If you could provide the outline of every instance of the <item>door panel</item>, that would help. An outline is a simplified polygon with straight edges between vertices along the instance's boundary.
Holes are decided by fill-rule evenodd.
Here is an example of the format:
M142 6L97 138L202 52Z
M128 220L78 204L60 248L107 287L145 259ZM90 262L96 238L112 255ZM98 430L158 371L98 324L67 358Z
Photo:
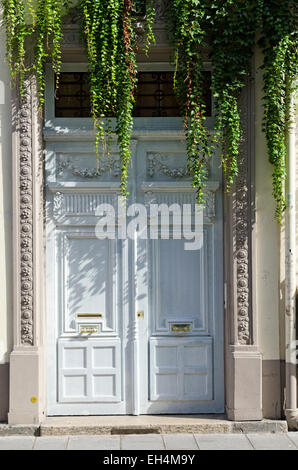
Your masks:
M161 228L159 219L148 219L148 238L144 239L136 229L132 239L97 239L95 229L97 221L96 210L99 204L112 204L117 215L119 190L119 154L116 144L112 143L109 158L98 163L94 151L94 136L91 128L82 138L73 139L70 132L53 131L46 145L47 213L48 385L48 415L87 414L203 413L223 411L222 240L222 221L220 183L220 170L215 156L210 162L202 231L203 243L199 249L187 250L184 246L191 240L177 237L179 225L170 214L169 240L164 238L166 234ZM129 198L126 204L143 203L149 212L151 204L183 205L190 204L190 212L194 217L195 193L191 186L186 162L185 147L179 132L181 121L177 120L176 129L150 129L151 119L146 130L145 124L136 131L132 143L132 161L129 180Z
M212 400L212 338L206 338L196 339L195 338L183 338L150 338L150 399L153 401L181 401L177 408L181 406L181 402Z
M116 322L115 321L116 312L114 298L116 294L116 283L115 274L117 267L114 267L115 262L114 243L110 240L100 240L94 237L94 234L82 233L66 233L63 240L64 250L63 260L64 262L64 276L65 281L64 285L65 305L65 332L77 331L77 325L78 315L86 312L93 315L101 315L96 318L101 321L102 331L115 331Z
M181 240L171 239L165 240L161 239L152 242L152 266L153 270L152 281L152 291L154 307L154 313L155 325L153 330L155 333L171 331L171 324L182 321L191 324L191 331L196 331L203 328L206 321L204 317L205 312L204 295L204 255L203 250L187 251L183 248L186 240L182 238Z
M121 362L120 339L87 340L83 339L79 341L59 339L58 344L58 369L59 381L58 386L60 403L79 403L106 402L108 403L121 401Z

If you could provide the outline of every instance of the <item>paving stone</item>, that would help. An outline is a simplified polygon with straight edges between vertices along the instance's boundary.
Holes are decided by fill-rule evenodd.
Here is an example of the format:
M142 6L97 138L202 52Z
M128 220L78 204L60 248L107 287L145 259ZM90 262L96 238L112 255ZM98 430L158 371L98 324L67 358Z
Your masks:
M239 434L209 434L211 435L194 434L195 438L199 447L199 449L204 450L253 450L253 447L247 439L245 435Z
M0 438L0 450L31 450L33 449L33 445L36 438L32 436L6 436Z
M298 449L298 432L288 432L287 434L288 436L291 440L297 447Z
M35 442L34 445L34 450L66 450L67 443L68 441L68 437L64 436L47 436L43 437L37 437Z
M163 441L162 436L158 434L136 435L130 434L132 435L127 435L121 436L121 449L124 450L161 450L165 449Z
M179 434L167 434L163 435L164 442L165 444L165 448L168 450L198 450L198 447L195 439L193 435L194 434L181 434L177 433Z
M293 442L289 438L286 434L275 434L263 433L265 434L258 433L253 434L247 434L247 437L252 444L254 449L259 450L298 450L297 449Z
M288 430L287 422L284 420L267 420L265 419L261 421L248 421L242 422L238 421L234 422L231 422L231 432L247 434L250 433L252 434L261 432L262 433L286 433Z
M97 436L71 436L68 443L67 450L120 450L120 436L115 436L99 435Z

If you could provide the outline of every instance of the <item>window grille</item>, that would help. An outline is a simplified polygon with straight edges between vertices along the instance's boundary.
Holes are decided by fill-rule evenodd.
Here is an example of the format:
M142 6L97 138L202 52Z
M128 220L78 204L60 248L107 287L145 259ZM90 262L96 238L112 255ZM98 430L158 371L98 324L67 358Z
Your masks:
M138 84L136 96L136 101L133 113L134 117L180 117L179 105L173 90L173 72L138 72ZM59 86L56 94L55 105L55 117L90 117L89 73L85 72L63 72L60 77ZM206 108L206 116L211 116L212 103L211 98L211 72L204 72L204 88L203 92Z

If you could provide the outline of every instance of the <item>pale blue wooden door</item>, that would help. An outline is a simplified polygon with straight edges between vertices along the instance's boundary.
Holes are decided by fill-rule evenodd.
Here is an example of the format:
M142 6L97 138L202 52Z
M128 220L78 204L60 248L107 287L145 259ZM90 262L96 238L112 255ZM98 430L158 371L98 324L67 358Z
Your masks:
M184 204L191 205L192 216L194 216L195 193L191 187L186 160L185 145L181 138L181 134L172 130L159 135L159 139L144 137L137 145L135 169L136 186L135 195L137 201L143 203L148 207L154 203L160 208L177 210L181 207L181 219L170 218L169 233L161 225L161 218L155 220L156 226L152 233L154 239L143 240L141 233L137 235L136 292L136 310L142 314L138 320L139 348L139 412L152 414L157 413L203 413L223 411L222 302L222 258L220 173L216 157L210 162L208 181L206 185L206 205L204 211L202 234L202 245L197 249L190 249L189 242L180 232L179 220L182 221L182 209Z
M49 105L44 135L46 144L47 268L47 309L48 415L190 413L210 413L223 411L223 367L222 222L220 169L215 156L210 163L207 187L207 203L204 211L203 244L198 250L185 250L185 243L190 241L175 236L176 225L172 223L169 228L169 240L162 237L160 223L156 222L153 237L145 239L137 228L130 238L98 239L95 228L97 223L96 208L101 204L109 204L117 211L118 206L120 165L117 144L111 143L110 157L97 163L94 148L94 134L91 120L54 118ZM135 122L132 144L132 161L129 179L129 198L126 205L141 204L149 210L150 204L191 204L194 209L195 195L187 172L185 148L181 134L181 120L174 118L138 118Z

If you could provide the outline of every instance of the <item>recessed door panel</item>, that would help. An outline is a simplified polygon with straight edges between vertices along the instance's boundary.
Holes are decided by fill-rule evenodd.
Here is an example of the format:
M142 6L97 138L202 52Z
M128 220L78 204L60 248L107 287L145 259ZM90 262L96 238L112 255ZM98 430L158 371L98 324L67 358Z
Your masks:
M185 322L190 325L190 332L194 332L203 328L206 322L204 318L205 312L205 302L204 281L206 274L204 271L204 254L203 250L185 251L185 239L176 240L171 238L164 240L160 239L152 242L152 288L153 306L152 308L155 320L154 332L170 332L172 325L176 322Z
M212 377L213 373L212 367L212 338L187 338L150 338L150 399L153 401L179 401L181 406L181 402L199 401L210 401L213 397Z
M64 284L64 288L62 294L64 298L64 306L65 324L64 333L78 330L78 320L85 318L96 319L101 325L101 331L107 331L116 332L116 311L115 307L116 285L116 264L115 241L106 239L101 240L95 237L94 232L64 232L61 238L61 260L63 272Z
M61 339L58 342L58 395L60 403L96 403L108 402L112 403L121 401L121 356L120 339L114 339L82 340L78 341Z

